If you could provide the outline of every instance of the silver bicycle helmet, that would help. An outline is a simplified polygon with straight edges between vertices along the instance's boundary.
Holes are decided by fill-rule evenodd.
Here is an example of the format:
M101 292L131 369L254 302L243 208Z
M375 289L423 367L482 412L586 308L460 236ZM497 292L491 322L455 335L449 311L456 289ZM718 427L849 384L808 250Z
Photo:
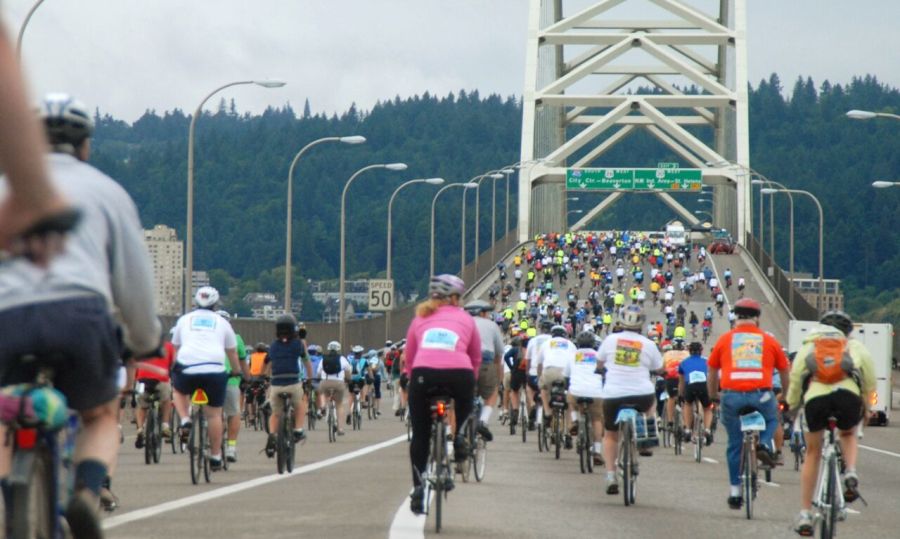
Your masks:
M465 292L465 285L464 281L455 275L447 274L440 274L432 277L429 284L429 295L433 298L445 298L453 295L462 296Z

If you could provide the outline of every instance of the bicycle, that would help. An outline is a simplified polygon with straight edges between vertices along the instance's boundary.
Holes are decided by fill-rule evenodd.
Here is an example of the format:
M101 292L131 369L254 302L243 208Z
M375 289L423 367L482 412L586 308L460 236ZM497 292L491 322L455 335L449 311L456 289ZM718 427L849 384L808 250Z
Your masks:
M367 412L367 416L370 421L376 419L376 414L374 392L374 386L370 384L366 384L369 386L366 395L365 401Z
M27 355L18 359L17 367L35 372L33 382L4 387L2 401L12 400L6 408L1 421L7 426L7 440L12 443L11 469L5 481L4 496L6 513L5 522L10 537L60 537L63 530L61 519L65 500L72 495L73 485L71 475L74 469L73 455L78 423L77 417L67 412L59 416L38 417L32 403L39 399L65 409L66 398L52 387L54 359ZM66 477L63 488L60 483L60 475Z
M150 405L146 414L143 432L144 432L144 448L145 464L159 463L162 451L162 421L159 395L156 389L159 382L155 380L144 380L140 382L141 392L146 393Z
M181 443L181 438L173 427L173 431L169 441L171 446L172 452L173 454L184 453L185 447L183 443ZM172 416L172 425L176 426L180 425L180 417L177 411L173 405Z
M843 460L840 446L835 433L837 426L835 417L829 417L822 453L822 457L812 505L816 511L816 519L819 525L820 537L824 539L830 539L835 536L836 523L846 518L846 504L840 482L840 476L843 465Z
M553 437L555 449L555 459L560 459L561 449L564 437L570 436L567 432L563 433L565 420L565 411L568 407L566 400L566 394L565 381L557 380L551 384L550 399L550 404L553 411L552 424Z
M671 436L672 436L673 445L675 456L683 454L683 433L684 429L683 425L682 408L680 397L675 397L675 405Z
M282 414L278 421L276 445L276 463L278 475L286 472L291 473L293 469L295 453L294 426L294 409L291 393L285 391L277 393L277 397L283 401Z
M804 428L803 429L804 422L801 410L791 423L785 423L791 427L785 430L789 432L789 447L794 458L794 470L799 471L802 464L804 463L806 454L806 446L803 434Z
M424 473L419 474L420 484L424 487L423 505L426 514L429 514L433 498L435 509L435 532L439 534L442 524L442 505L448 493L453 487L452 470L446 448L448 436L446 418L447 407L451 399L450 395L438 389L430 391L429 399L432 425L429 455Z
M623 480L623 497L625 506L635 505L636 499L636 483L638 475L637 456L639 443L650 446L654 437L651 427L655 427L656 423L647 421L645 414L639 413L634 404L623 404L618 413L615 422L618 427L619 446L618 451L617 466Z
M472 412L467 419L463 429L464 436L467 441L469 449L469 454L467 459L463 462L458 464L464 482L468 482L470 472L474 468L475 480L480 483L483 480L486 466L486 442L481 435L477 433L477 426L483 406L483 402L480 397L476 397Z
M189 437L188 446L189 451L191 482L198 485L201 473L206 483L210 483L210 466L209 459L210 445L208 437L208 427L205 412L205 407L208 403L208 397L202 389L197 389L192 393L191 400L193 409L191 413L192 421Z
M351 420L353 431L361 430L361 424L362 420L360 394L361 390L359 383L351 382L350 388L353 394L353 400L351 406Z
M753 519L753 501L756 497L759 488L758 473L759 467L757 461L756 449L759 439L759 432L764 431L766 426L766 420L759 411L751 407L745 407L738 412L741 430L743 434L740 461L740 474L743 498L746 510L746 519Z
M578 408L579 418L578 438L576 444L577 450L579 454L579 460L581 473L593 473L594 446L593 433L593 419L590 410L590 406L594 403L594 398L582 397L576 398L576 404Z
M335 401L334 400L334 390L328 390L325 395L328 404L327 407L326 422L328 433L329 443L336 442L338 427L338 421Z

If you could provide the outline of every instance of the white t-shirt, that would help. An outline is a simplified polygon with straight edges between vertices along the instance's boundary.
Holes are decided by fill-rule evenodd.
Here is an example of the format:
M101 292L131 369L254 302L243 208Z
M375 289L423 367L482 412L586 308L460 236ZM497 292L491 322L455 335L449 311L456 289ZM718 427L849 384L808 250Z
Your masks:
M602 398L603 386L603 381L601 375L595 373L599 356L596 350L589 348L581 348L576 350L573 356L570 368L570 380L569 393L577 397Z
M538 351L537 363L542 366L545 370L549 368L559 368L564 369L566 377L569 375L569 370L575 354L576 348L573 342L564 337L553 337L544 342L541 346Z
M745 281L744 277L740 277L738 280L738 286L745 286Z
M655 384L651 381L649 371L662 368L662 357L656 345L646 337L630 331L625 331L620 333L610 335L603 341L598 352L598 361L603 362L607 369L606 383L603 389L603 398L614 398L644 395L655 393Z
M711 277L709 280L709 287L712 288L716 288L718 285L718 281L716 277Z
M526 351L526 356L529 360L530 364L529 373L530 376L537 376L537 358L539 349L544 342L550 338L550 334L540 334L530 339Z
M344 355L340 356L341 371L336 374L326 374L324 370L324 364L325 360L320 361L317 368L316 377L322 380L338 380L343 381L345 378L345 372L352 372L352 367Z
M185 374L217 373L225 371L226 349L236 349L236 340L234 332L229 322L214 312L207 309L198 309L180 317L175 326L172 339L172 344L178 348L176 362L185 366Z

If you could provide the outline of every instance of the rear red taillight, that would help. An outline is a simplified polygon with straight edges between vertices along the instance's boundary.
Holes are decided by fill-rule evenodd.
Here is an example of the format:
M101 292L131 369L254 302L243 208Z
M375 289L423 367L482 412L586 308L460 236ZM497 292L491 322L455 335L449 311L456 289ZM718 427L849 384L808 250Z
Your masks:
M445 403L441 401L439 401L436 406L436 413L438 417L444 417L445 413Z
M21 449L33 449L36 445L38 433L36 428L21 428L16 431L16 446Z

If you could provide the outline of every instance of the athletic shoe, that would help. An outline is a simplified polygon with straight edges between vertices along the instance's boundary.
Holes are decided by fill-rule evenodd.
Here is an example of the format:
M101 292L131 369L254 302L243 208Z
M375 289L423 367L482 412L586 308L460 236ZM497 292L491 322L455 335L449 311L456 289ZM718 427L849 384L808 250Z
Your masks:
M209 460L210 471L219 471L223 469L223 463L221 458L215 458L210 455Z
M606 493L609 495L617 495L619 492L619 487L617 479L613 479L607 478L606 481Z
M236 450L236 446L226 444L225 451L225 458L229 463L233 463L237 462Z
M73 536L82 539L103 539L103 534L99 516L97 513L98 501L96 498L89 490L81 489L70 498L66 508L65 517Z
M812 516L808 511L802 510L795 519L794 531L801 536L812 537L814 533L814 522Z
M414 488L414 489L410 496L410 509L414 514L419 515L425 513L424 504L424 488L421 486L419 486Z
M144 433L141 431L139 431L136 436L135 443L135 448L140 449L141 449L145 446Z
M275 456L276 449L277 437L275 433L270 433L268 436L266 445L264 450L267 457L272 458Z
M729 496L727 500L728 505L730 509L736 510L740 510L742 506L743 501L741 496Z
M845 473L844 478L844 490L843 494L845 502L850 503L859 498L858 486L859 482L858 476L855 471L850 471Z
M304 442L307 438L305 431L301 429L302 430L294 430L293 433L293 438L295 443L300 443Z
M493 435L487 426L483 422L479 422L478 427L477 425L476 432L481 435L484 440L488 442L493 441Z

